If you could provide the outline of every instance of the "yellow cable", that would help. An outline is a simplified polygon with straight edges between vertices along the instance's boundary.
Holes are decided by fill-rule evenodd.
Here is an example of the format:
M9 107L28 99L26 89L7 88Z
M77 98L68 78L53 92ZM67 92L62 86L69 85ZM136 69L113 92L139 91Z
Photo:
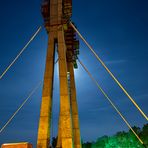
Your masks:
M18 54L15 58L10 64L4 71L0 76L0 79L2 79L2 78L10 68L16 61L20 56L23 52L28 46L36 36L40 31L42 27L40 26L31 38L27 43Z
M142 144L144 144L142 140L140 138L132 128L128 122L118 109L111 100L105 92L101 87L96 80L97 79L94 79L90 72L88 70L82 62L78 59L78 60L81 65L85 70L88 74L92 80L97 86L106 98L110 103L112 106L120 116L129 128L137 138L140 142Z
M2 132L12 120L20 110L25 104L29 99L36 91L38 89L42 82L39 82L38 84L31 92L25 100L21 105L14 113L11 117L0 130L0 133L2 133Z
M123 91L135 106L140 112L147 121L148 119L148 117L146 115L141 109L138 105L134 100L128 93L118 80L116 78L113 74L108 68L105 64L99 57L95 52L93 49L83 37L73 24L70 22L70 24L78 34L80 37L85 43L95 56L106 70L118 85Z

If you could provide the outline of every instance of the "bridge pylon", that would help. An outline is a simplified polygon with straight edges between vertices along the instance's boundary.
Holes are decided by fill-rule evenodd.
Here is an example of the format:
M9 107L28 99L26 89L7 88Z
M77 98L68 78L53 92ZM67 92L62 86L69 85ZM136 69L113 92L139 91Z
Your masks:
M76 38L74 29L69 25L71 14L72 16L72 0L44 0L42 7L42 14L44 19L45 25L48 35L48 46L47 51L45 71L44 76L44 80L42 96L39 125L38 131L37 148L48 148L50 141L50 127L51 123L52 105L53 84L54 72L54 58L56 46L58 52L59 70L60 92L60 109L58 133L58 138L57 147L64 148L81 148L80 131L79 127L78 110L76 98L76 92L74 76L74 67L77 68L76 58L79 53L79 42Z

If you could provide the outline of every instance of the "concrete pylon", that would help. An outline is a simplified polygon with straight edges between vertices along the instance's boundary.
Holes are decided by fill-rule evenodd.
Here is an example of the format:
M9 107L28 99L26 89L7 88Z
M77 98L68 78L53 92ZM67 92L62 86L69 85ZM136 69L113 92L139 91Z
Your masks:
M72 122L72 126L73 142L74 148L81 148L81 143L80 130L79 126L78 109L76 95L75 79L74 74L74 68L72 60L72 57L70 57L71 53L70 52L72 51L67 51L69 58L67 60L67 69L68 87L70 102L71 112ZM58 139L56 148L60 148L62 147L61 134L61 130L62 132L60 117L59 120L59 124L58 135Z
M70 47L75 47L70 49L74 52L78 48L75 48L76 41L75 40L74 32L71 28L68 32L65 32L66 26L68 27L68 22L70 19L72 11L71 6L72 8L72 0L44 0L42 7L42 14L44 18L45 23L45 27L47 31L49 37L48 41L48 45L46 61L46 65L44 77L44 83L43 87L41 107L40 114L40 118L38 131L37 148L48 148L50 141L50 126L51 122L52 104L53 81L54 75L54 61L55 45L56 43L58 48L59 66L59 70L60 92L60 107L58 139L57 147L64 148L80 148L81 143L80 140L80 134L78 120L78 112L76 100L76 94L73 69L73 64L67 62L67 53ZM71 96L69 93L69 88L67 74L69 70L71 74L70 78L71 82L70 88ZM70 40L68 39L70 34Z
M61 124L60 117L59 117L58 130L57 143L56 148L62 148L62 144L61 133L62 129L61 128Z
M44 77L44 82L42 96L42 101L40 113L40 117L38 133L38 139L37 144L38 148L47 148L49 144L50 130L50 125L52 106L52 98L53 86L53 82L54 64L54 38L50 38L49 36L48 45L46 61L46 65ZM50 36L54 36L54 32L51 32Z
M37 147L40 148L47 148L49 144L50 140L50 126L51 120L52 100L52 95L54 67L54 56L55 38L57 34L58 44L59 66L59 70L60 90L60 120L61 128L62 130L60 132L62 148L72 148L73 146L72 128L72 124L70 108L70 103L68 89L67 71L66 52L66 47L64 37L63 27L62 25L57 27L57 31L53 29L48 33L50 34L46 62L46 66L44 78L44 84L43 89L42 100L40 116L39 126Z
M62 148L72 148L73 146L72 128L71 114L70 109L70 104L68 88L67 71L66 53L66 48L64 36L63 27L61 26L58 31L58 45L59 63L59 69L60 87L60 124L61 128L60 133L61 131L61 136Z
M69 75L69 83L70 99L71 110L72 118L73 133L74 143L74 147L77 148L81 148L81 142L80 133L79 122L78 113L78 109L76 97L76 89L75 85L74 70L72 61L68 61L67 63Z

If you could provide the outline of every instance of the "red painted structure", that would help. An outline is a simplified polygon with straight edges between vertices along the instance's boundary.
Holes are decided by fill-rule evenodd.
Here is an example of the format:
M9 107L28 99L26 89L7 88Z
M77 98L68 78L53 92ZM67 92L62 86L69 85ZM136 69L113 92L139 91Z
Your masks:
M32 144L28 143L11 143L9 144L4 144L0 147L3 148L33 148Z

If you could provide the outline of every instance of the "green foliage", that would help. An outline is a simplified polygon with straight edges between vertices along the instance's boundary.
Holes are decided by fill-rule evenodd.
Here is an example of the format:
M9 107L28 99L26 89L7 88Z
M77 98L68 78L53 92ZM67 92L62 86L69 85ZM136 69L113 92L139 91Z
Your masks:
M92 144L93 143L88 142L86 143L85 143L81 146L84 148L91 148Z
M52 148L56 148L57 143L57 139L58 137L55 138L54 136L52 139Z
M142 132L140 134L141 139L142 139L145 145L147 145L148 148L148 124L145 124L143 127Z
M128 132L121 131L123 132L118 132L113 136L110 137L106 136L101 137L96 140L96 142L90 142L84 143L82 147L85 148L148 148L148 124L146 124L146 126L145 124L141 130L139 127L134 126L133 129L139 136L143 141L145 145L145 146L142 145L137 138L133 133L130 129Z

